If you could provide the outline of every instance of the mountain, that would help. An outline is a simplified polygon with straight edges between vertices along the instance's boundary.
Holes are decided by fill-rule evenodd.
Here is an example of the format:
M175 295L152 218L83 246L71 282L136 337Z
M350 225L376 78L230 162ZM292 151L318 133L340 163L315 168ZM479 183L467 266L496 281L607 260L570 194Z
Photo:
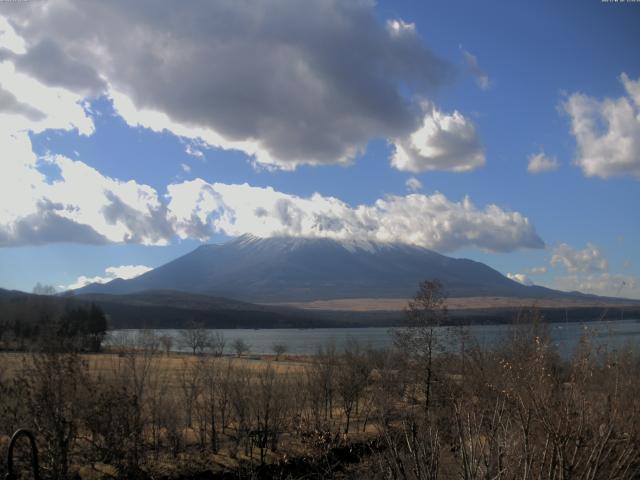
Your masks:
M0 300L8 300L28 295L26 293L14 290L8 290L0 288Z
M254 304L223 298L175 291L155 290L120 295L114 294L92 293L58 296L44 296L0 289L0 327L23 309L15 307L31 304L34 308L26 310L34 313L44 306L59 313L77 307L85 307L93 303L101 307L108 316L110 328L184 328L195 322L210 328L323 328L372 326L396 326L405 316L396 307L388 310L316 309L299 309L286 306L271 306ZM561 300L559 307L553 300L546 303L535 300L547 321L581 321L626 318L640 318L640 302L618 301L609 305L604 304L600 297L593 297L597 302L575 302L567 309L565 300ZM490 308L474 305L464 305L468 299L460 298L462 305L452 304L449 313L450 323L455 324L507 323L514 321L523 306L496 304ZM525 299L515 297L515 301L525 301L524 307L531 306ZM28 317L19 314L20 321L28 321ZM497 299L487 298L492 303Z
M106 294L78 294L73 297L73 302L94 303L100 306L109 317L111 328L183 328L193 322L212 328L301 328L351 326L357 324L339 316L331 318L321 313L309 312L287 307L258 305L225 298L174 291L162 290L147 290L143 292L122 295Z
M322 312L311 312L284 306L273 306L259 305L223 298L174 291L156 290L124 295L103 294L49 295L45 296L16 291L9 291L0 288L0 332L4 323L13 319L20 321L30 321L32 315L38 316L43 310L51 313L46 315L49 320L59 314L70 309L96 304L107 314L110 328L183 328L193 323L201 324L209 328L290 328L339 327L375 324L381 322L386 325L394 322L398 315L380 314L364 315L326 314Z
M77 293L129 294L149 290L170 290L232 298L250 302L274 303L353 298L408 298L413 295L419 282L428 279L437 279L442 282L448 295L454 297L490 296L540 298L553 298L568 297L582 294L561 292L541 287L521 285L482 263L466 259L451 258L420 247L401 244L370 242L348 242L329 239L318 239L283 237L261 238L245 235L226 243L202 246L190 253L133 279L127 280L117 279L105 284L94 284L78 289Z

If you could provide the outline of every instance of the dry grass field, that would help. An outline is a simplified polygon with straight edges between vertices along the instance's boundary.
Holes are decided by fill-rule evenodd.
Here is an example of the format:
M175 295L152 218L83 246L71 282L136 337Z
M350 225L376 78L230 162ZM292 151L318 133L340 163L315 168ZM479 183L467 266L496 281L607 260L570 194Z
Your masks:
M488 478L496 479L533 478L544 480L578 478L628 480L640 476L640 354L632 349L595 348L586 336L571 359L562 361L537 318L525 318L492 350L475 345L460 327L453 353L439 353L431 326L425 325L399 330L396 348L381 352L350 342L342 352L328 347L311 356L218 357L208 354L196 355L166 354L143 338L117 350L93 355L51 350L36 353L0 353L0 443L2 447L15 428L28 427L37 434L44 479L183 479L326 478L413 479Z
M543 299L533 300L529 298L497 297L460 297L446 299L447 307L451 310L484 309L497 308L528 308L533 306L540 308L565 308L588 307L598 308L603 307L617 307L626 306L637 307L640 302L631 300L627 301L622 300L592 299ZM361 312L374 311L401 311L406 307L408 300L396 298L354 298L348 299L321 300L310 302L299 302L279 304L309 310L345 311L357 311Z

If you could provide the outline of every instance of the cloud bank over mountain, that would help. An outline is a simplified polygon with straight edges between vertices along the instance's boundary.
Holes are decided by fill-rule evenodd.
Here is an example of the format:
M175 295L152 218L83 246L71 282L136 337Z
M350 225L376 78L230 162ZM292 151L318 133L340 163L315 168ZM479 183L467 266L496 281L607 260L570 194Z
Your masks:
M368 240L406 243L446 252L465 247L476 247L492 251L510 251L520 248L541 248L545 245L527 218L517 212L507 211L495 205L477 208L467 196L460 202L454 202L438 192L431 195L411 194L404 196L386 196L369 205L351 206L336 198L323 196L317 193L305 198L247 184L233 185L218 183L212 184L199 179L168 186L168 214L179 236L185 238L193 237L205 239L218 232L233 236L249 233L262 237L279 236L322 237L346 240Z
M0 246L36 245L59 242L167 245L178 237L207 240L212 234L315 237L403 242L447 252L470 246L492 251L510 251L521 248L541 248L544 244L525 215L493 205L478 208L469 197L454 202L441 193L384 196L369 204L352 206L339 199L316 193L307 198L247 184L209 183L200 179L168 184L164 191L133 179L111 178L83 161L52 153L37 157L29 134L55 129L91 136L96 130L90 99L107 94L116 110L130 126L141 126L244 152L261 164L286 169L302 164L350 163L371 138L384 137L396 143L393 166L406 171L442 170L465 171L484 164L484 154L474 127L461 113L445 114L419 95L428 95L449 80L454 68L428 50L413 25L399 20L377 21L370 2L309 2L303 5L285 0L274 0L251 7L241 2L215 2L199 12L151 3L61 1L52 5L36 2L1 11L10 18L2 24L0 67L0 145L8 158L0 182ZM89 18L101 18L101 24L89 26ZM401 88L411 88L413 96L402 95Z

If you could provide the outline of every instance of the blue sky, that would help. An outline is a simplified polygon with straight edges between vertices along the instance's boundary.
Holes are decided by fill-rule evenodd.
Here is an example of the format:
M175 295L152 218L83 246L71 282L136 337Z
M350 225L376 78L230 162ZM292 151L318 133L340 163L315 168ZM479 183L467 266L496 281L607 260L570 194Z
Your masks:
M119 276L128 277L162 264L204 243L222 241L246 232L261 235L327 236L339 239L408 242L455 256L479 260L520 281L564 289L640 298L640 188L640 3L581 2L309 2L304 9L295 1L275 0L256 4L188 2L176 12L174 4L111 2L0 4L0 141L3 153L0 187L0 288L30 290L37 281L61 288ZM104 18L99 26L85 20Z

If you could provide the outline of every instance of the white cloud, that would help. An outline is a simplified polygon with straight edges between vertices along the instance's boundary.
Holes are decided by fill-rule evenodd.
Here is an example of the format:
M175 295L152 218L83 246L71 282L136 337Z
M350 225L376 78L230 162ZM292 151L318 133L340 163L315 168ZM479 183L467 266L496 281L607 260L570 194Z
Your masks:
M531 173L538 173L554 171L558 169L560 165L558 161L555 157L548 157L542 152L537 154L533 154L528 157L528 165L527 170Z
M184 238L207 239L214 231L234 235L252 233L259 235L325 236L342 239L364 239L405 242L448 252L468 245L490 250L507 251L523 247L537 248L544 245L527 218L494 205L479 209L467 197L461 202L452 202L440 193L425 195L392 196L377 200L374 204L352 207L338 199L317 194L306 199L273 190L245 185L209 184L200 179L168 186L166 199L149 186L107 177L85 163L59 155L36 159L27 132L5 132L0 137L0 146L7 155L0 182L0 246L69 242L87 243L122 242L162 245L168 243L175 233ZM59 171L55 179L48 179L40 169L43 163Z
M597 176L603 178L621 175L640 177L640 80L633 81L624 73L619 77L627 94L621 98L600 100L578 93L572 94L563 105L571 120L571 131L576 140L578 150L575 162L583 171L586 176Z
M152 268L144 265L124 265L120 266L114 266L106 268L105 272L109 277L125 279L129 279L134 278L148 271L152 270Z
M163 206L153 188L130 181L123 181L107 177L84 163L59 155L49 155L39 159L33 151L29 132L39 133L49 129L74 130L81 135L91 135L96 129L82 96L62 87L49 86L24 73L19 72L11 61L0 61L0 101L5 107L0 112L0 150L3 156L2 173L0 177L0 246L62 242L97 243L110 242L134 242L146 244L166 244L173 233L165 218ZM42 167L57 172L55 177L47 178Z
M196 8L181 8L178 22L174 5L159 6L153 0L138 0L134 11L129 2L88 2L79 0L60 2L31 2L23 8L3 10L9 21L0 38L16 47L6 55L20 70L49 85L56 85L84 95L110 94L115 110L131 125L138 125L203 142L210 146L243 151L257 164L290 170L299 165L347 164L353 161L373 138L404 138L417 128L421 120L413 98L428 97L453 77L453 66L433 54L422 41L413 24L397 19L380 22L373 2L326 2L322 0L267 0L255 3L228 1L204 2ZM22 50L13 37L28 39Z
M394 19L386 21L386 26L391 36L395 37L399 37L405 35L415 35L416 31L415 24L405 22L401 19Z
M408 191L413 193L418 191L422 189L422 183L415 177L410 177L410 178L406 180L405 184Z
M36 159L31 150L31 144L26 134L15 134L9 141L9 150L17 156L12 156L4 166L0 182L0 246L67 242L90 243L117 242L141 243L147 245L166 245L172 235L172 230L166 219L164 208L154 188L131 181L123 181L107 177L88 165L59 155ZM50 180L38 169L43 163L58 170L60 179ZM21 155L27 160L27 164L19 161Z
M491 82L488 75L480 66L477 58L478 57L463 49L461 49L466 64L470 72L476 79L476 83L481 90L488 90L491 86Z
M633 101L636 107L640 109L640 78L634 81L629 78L625 73L621 73L620 79L628 95Z
M191 171L191 167L188 164L182 163L180 165L182 169L185 173L189 173Z
M334 197L326 197L317 193L305 198L276 191L271 188L254 187L247 184L233 185L218 183L210 184L201 179L168 186L168 214L179 237L205 239L217 231L232 236L248 233L263 237L276 236L324 237L344 240L367 240L408 243L444 252L472 246L493 251L509 251L520 248L542 248L544 244L527 218L516 212L506 211L495 205L489 205L482 209L477 208L467 196L462 202L452 202L439 192L431 195L414 194L403 196L389 196L378 200L373 204L353 207Z
M569 291L577 291L605 296L640 299L640 279L632 275L616 274L606 272L584 275L572 275L556 278L554 286L559 289Z
M76 130L83 135L91 135L94 131L93 121L83 107L84 97L63 88L49 86L33 78L18 71L11 61L0 61L0 90L5 91L4 98L13 98L17 106L10 110L0 109L0 133L11 134L28 130L37 133L50 129Z
M531 279L525 274L519 273L507 273L508 278L524 285L529 286L533 285L533 283Z
M460 172L470 171L484 165L485 161L484 151L474 126L472 122L456 111L451 114L443 113L431 104L424 103L422 107L425 112L421 126L407 137L393 139L394 151L391 158L391 164L397 169L416 173L431 170L440 170Z
M103 276L88 277L83 275L78 277L75 281L68 285L62 285L58 287L63 291L70 290L74 290L83 287L92 283L106 283L118 278L126 280L129 279L134 278L151 270L153 268L143 265L124 265L120 266L107 267Z
M479 210L468 198L454 203L441 194L384 197L369 205L352 207L338 199L315 194L307 198L247 185L208 184L201 179L168 186L166 197L147 185L108 177L83 162L58 155L36 158L28 133L52 129L75 130L81 135L91 135L95 128L86 99L87 92L109 92L115 108L129 124L158 131L169 130L178 136L249 153L260 164L292 169L299 163L344 163L350 161L373 134L399 138L416 127L413 108L400 98L393 82L410 81L424 91L441 84L449 68L422 46L411 24L392 24L393 35L379 25L368 9L319 13L343 16L355 31L342 31L349 41L361 42L360 33L372 31L393 83L378 86L368 63L352 65L358 96L336 76L338 92L327 90L326 77L336 74L332 66L307 64L307 55L292 64L289 51L275 62L287 72L298 67L292 80L305 80L302 92L283 78L256 75L252 64L249 77L239 75L245 87L257 87L266 96L255 99L260 105L249 105L230 95L236 118L211 108L209 92L221 102L230 99L208 86L241 88L237 77L218 77L218 69L199 71L191 63L179 72L189 88L206 79L197 99L189 89L174 93L188 96L177 103L156 94L149 78L171 78L175 71L162 71L169 62L154 63L157 55L179 61L188 58L183 47L194 47L212 31L185 32L187 44L137 50L141 43L149 47L166 32L154 22L169 12L141 6L141 16L157 13L159 18L145 18L135 42L131 42L127 6L81 3L60 15L58 3L46 7L37 2L27 5L28 16L11 19L11 27L28 40L26 53L14 53L0 60L0 103L5 107L0 114L0 147L5 159L0 180L0 246L69 242L91 243L118 242L165 245L176 235L206 240L212 233L311 236L405 242L444 251L470 246L497 251L544 246L526 217L491 204ZM484 160L473 126L458 111L448 116L429 105L423 126L411 136L417 143L417 170L435 168L465 170ZM72 20L102 14L115 29L85 30L85 23ZM308 117L316 137L303 136L297 144L298 129ZM314 61L321 61L328 45L309 45ZM119 67L140 64L132 60L149 60L153 65L143 71ZM271 118L272 114L285 112L290 102L297 103L289 118ZM245 123L257 112L260 120L248 134ZM283 99L274 113L262 102ZM325 8L323 2L306 5L302 16L310 10ZM49 53L66 68L55 68L44 53ZM271 18L268 9L259 11L259 23ZM173 93L182 83L176 81L168 85ZM288 37L283 44L302 48ZM53 169L57 174L49 179L43 172ZM118 50L123 41L132 48ZM90 35L89 45L78 41ZM205 41L203 54L211 53ZM270 84L276 92L264 92Z
M606 271L608 268L608 262L600 248L591 243L587 243L586 247L581 250L577 250L565 243L562 243L554 249L550 262L553 267L562 266L568 273L585 272L593 272Z
M204 153L199 149L193 146L192 144L188 143L185 149L185 153L189 155L197 158L202 159L204 158Z
M577 250L564 243L555 248L550 264L555 267L562 267L566 274L555 278L553 282L553 288L569 291L578 291L597 295L640 299L640 279L633 275L608 272L609 264L604 254L599 247L589 242L583 250Z
M4 17L0 16L0 48L6 49L13 53L20 54L26 53L26 43L23 38L16 34L15 29L11 25Z

